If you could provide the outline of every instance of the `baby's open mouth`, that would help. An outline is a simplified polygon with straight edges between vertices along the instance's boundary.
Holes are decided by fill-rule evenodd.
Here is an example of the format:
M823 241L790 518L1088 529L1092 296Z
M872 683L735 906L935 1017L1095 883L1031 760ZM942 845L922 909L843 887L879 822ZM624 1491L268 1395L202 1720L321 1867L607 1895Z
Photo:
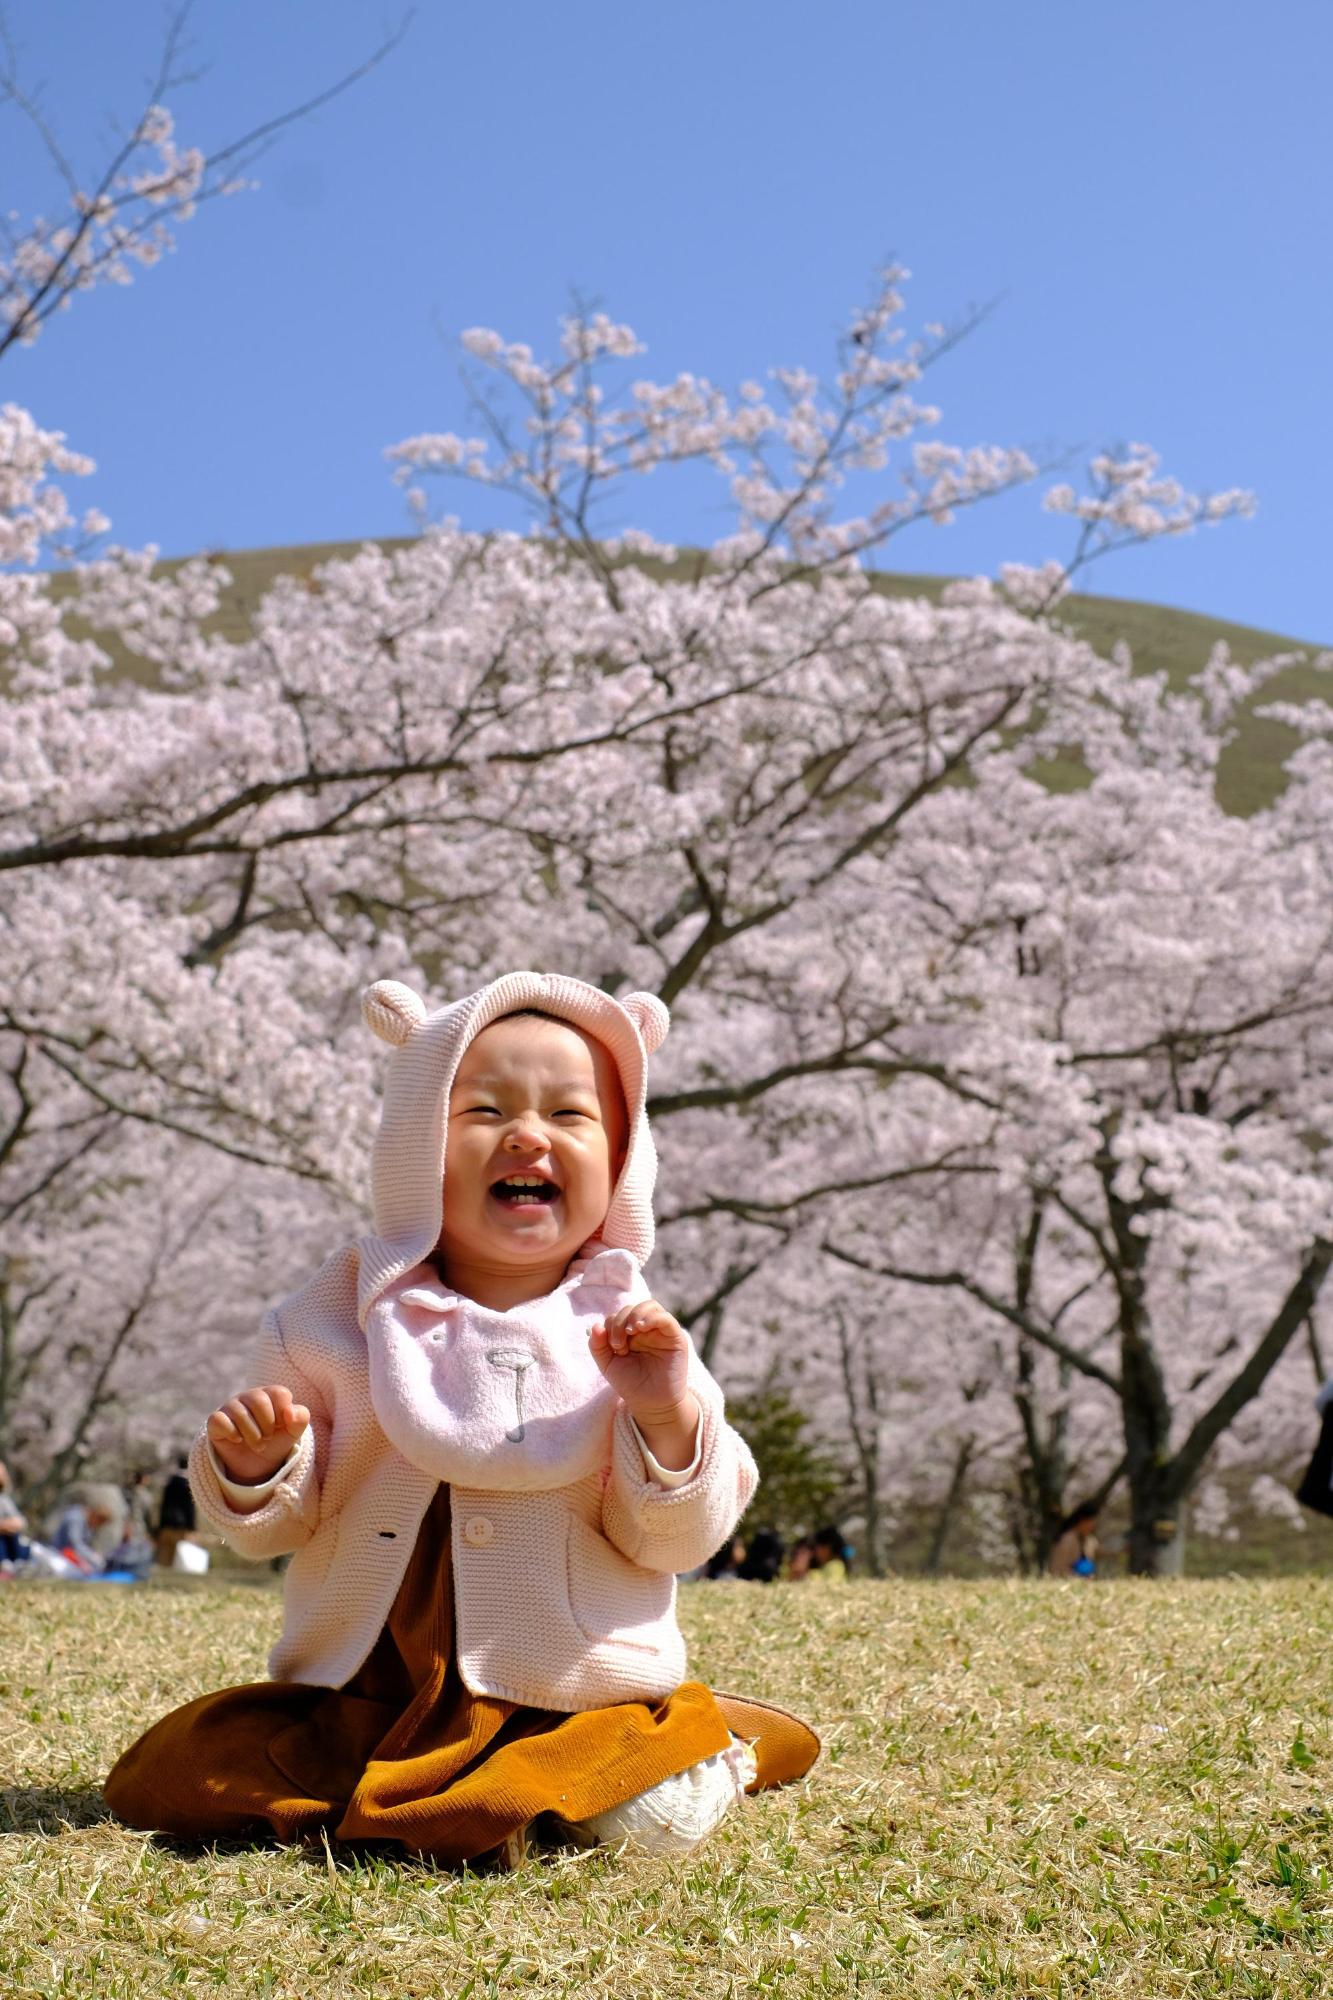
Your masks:
M515 1175L504 1178L491 1186L490 1194L508 1206L531 1205L548 1205L558 1198L560 1191L553 1183L536 1176Z

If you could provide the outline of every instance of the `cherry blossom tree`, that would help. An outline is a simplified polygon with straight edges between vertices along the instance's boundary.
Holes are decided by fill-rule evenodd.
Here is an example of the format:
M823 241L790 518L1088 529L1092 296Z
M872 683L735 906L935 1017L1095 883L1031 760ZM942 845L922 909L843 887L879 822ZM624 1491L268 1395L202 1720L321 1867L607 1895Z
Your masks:
M904 272L894 267L845 331L828 380L788 367L730 393L697 376L617 386L641 350L631 331L594 312L566 321L555 361L476 329L464 341L479 367L477 437L423 433L390 451L422 532L276 583L236 640L214 622L226 567L110 548L75 562L57 593L31 563L73 520L61 483L85 469L60 438L11 408L1 440L7 700L0 710L2 1197L25 1234L11 1276L11 1428L37 1438L57 1361L45 1300L82 1324L89 1294L60 1290L81 1241L110 1259L120 1187L161 1234L132 1232L113 1308L123 1354L231 1357L234 1321L352 1225L374 1112L376 1062L355 1022L358 986L386 974L455 994L516 963L558 964L613 989L650 986L674 1008L650 1107L663 1150L659 1286L725 1375L754 1377L786 1351L800 1359L825 1431L846 1448L875 1560L906 1505L930 1508L937 1561L967 1490L1013 1493L1033 1561L1069 1479L1130 1479L1137 1566L1159 1564L1163 1529L1314 1311L1329 1246L1325 1143L1328 715L1318 703L1282 712L1305 736L1276 807L1229 821L1214 799L1215 763L1241 712L1283 662L1242 671L1220 647L1183 694L1078 640L1059 610L1075 573L1121 547L1246 513L1248 496L1187 494L1140 444L1094 458L1085 486L1048 489L1047 510L1077 524L1069 557L948 586L939 603L889 595L866 566L897 536L1039 475L1023 452L931 441L940 412L915 394L967 328L903 342ZM714 468L736 508L735 530L699 556L600 523L623 482L686 462ZM480 535L430 515L431 477L474 479L521 505L520 532ZM225 1306L186 1312L176 1279L241 1214ZM1049 773L1075 758L1088 782L1055 791ZM141 1304L131 1268L158 1274Z
M55 1015L62 1010L95 1042L97 1007L120 1017L117 1070L149 1076L154 1060L173 1061L170 1044L142 1031L169 1000L180 953L154 927L162 913L125 908L114 881L86 879L53 897L44 926L22 885L5 914L4 1132L0 1135L0 1439L32 1501L40 1506L99 1446L116 1402L132 1401L142 1439L169 1433L209 1370L189 1274L231 1275L236 1304L213 1314L215 1326L252 1318L253 1263L288 1230L304 1244L331 1172L285 1152L281 1174L251 1186L218 1173L230 1161L262 1161L267 1105L235 1140L217 1129L200 1139L235 1057L217 1043L206 1060L207 1086L188 1090L183 1119L148 1107L149 1086L125 1103L80 1073L76 1040L62 1039ZM53 316L99 284L126 284L176 246L174 230L207 201L251 185L245 174L285 127L330 101L378 65L401 40L406 21L354 70L317 95L205 154L179 145L163 96L193 81L186 65L187 3L169 16L155 83L103 163L85 179L62 144L39 90L26 84L8 21L0 14L0 111L26 128L55 177L53 209L22 226L12 209L0 226L0 356L33 342ZM14 403L0 405L0 698L22 734L24 701L38 688L68 691L70 736L89 727L84 694L111 663L77 620L95 606L79 563L110 525L96 507L74 515L60 478L91 474L92 463ZM7 825L21 824L26 805L22 762L0 773ZM217 598L206 576L173 597L186 615L205 616ZM151 551L111 558L124 590L153 571ZM73 562L72 588L62 599L40 562ZM30 1008L53 1028L40 1053L25 1025ZM143 1011L155 962L169 982ZM248 1035L246 1062L259 1058L263 1036ZM189 1357L173 1375L163 1356Z
M319 1262L329 1231L355 1228L354 1217L319 1203L291 1175L261 1175L159 1129L130 1128L97 1114L83 1120L83 1144L71 1159L67 1132L49 1150L61 1169L40 1198L5 1216L0 1275L0 1454L23 1486L35 1518L115 1440L132 1442L134 1459L152 1464L196 1429L200 1410L231 1392L238 1360L252 1339L254 1294L288 1289L300 1267Z
M1096 773L1086 791L1059 797L997 758L969 792L937 796L917 824L937 839L913 885L938 908L941 951L965 933L979 957L962 984L977 1006L930 1043L989 1108L955 1120L956 1151L939 1176L956 1181L943 1234L926 1208L839 1220L825 1247L857 1269L961 1295L1113 1403L1131 1498L1131 1565L1151 1572L1179 1558L1179 1511L1214 1449L1290 1347L1310 1328L1333 1249L1327 1164L1332 973L1325 793L1328 767L1320 709L1286 715L1314 738L1291 759L1287 789L1272 809L1247 821L1226 817L1213 797L1212 770L1238 706L1272 670L1241 674L1215 661L1198 676L1195 695L1164 702L1141 684L1102 690L1099 745L1083 744Z

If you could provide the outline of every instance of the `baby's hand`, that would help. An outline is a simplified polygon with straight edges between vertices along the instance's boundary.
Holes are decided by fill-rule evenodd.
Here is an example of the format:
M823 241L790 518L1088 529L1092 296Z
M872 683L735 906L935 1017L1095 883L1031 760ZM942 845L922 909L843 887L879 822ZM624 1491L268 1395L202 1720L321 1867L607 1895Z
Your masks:
M309 1410L293 1401L291 1391L281 1384L250 1388L233 1397L208 1417L206 1430L218 1459L230 1477L240 1483L258 1484L270 1476L284 1462L309 1423Z
M590 1351L601 1372L622 1399L640 1427L676 1422L688 1416L692 1426L692 1400L686 1404L690 1345L688 1335L671 1314L656 1301L648 1298L621 1308L604 1322L589 1329Z

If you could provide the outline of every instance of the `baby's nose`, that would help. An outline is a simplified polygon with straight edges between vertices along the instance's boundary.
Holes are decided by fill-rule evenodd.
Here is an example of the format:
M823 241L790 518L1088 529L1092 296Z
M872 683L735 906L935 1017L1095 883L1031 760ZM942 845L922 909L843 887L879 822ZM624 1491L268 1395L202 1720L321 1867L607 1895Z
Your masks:
M512 1151L531 1151L544 1149L546 1143L544 1134L539 1124L534 1121L522 1120L512 1128L505 1138L505 1145Z

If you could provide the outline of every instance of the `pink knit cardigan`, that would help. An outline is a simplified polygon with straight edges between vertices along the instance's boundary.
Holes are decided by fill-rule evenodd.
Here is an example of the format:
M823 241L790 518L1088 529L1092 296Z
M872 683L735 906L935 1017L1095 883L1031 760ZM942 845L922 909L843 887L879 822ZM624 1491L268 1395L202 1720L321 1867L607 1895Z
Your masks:
M702 1412L697 1471L684 1485L666 1489L653 1481L623 1404L609 1420L605 1466L565 1487L527 1493L450 1487L457 1657L462 1680L473 1692L561 1712L662 1697L685 1678L687 1653L675 1617L676 1574L700 1565L729 1536L754 1492L758 1477L747 1445L725 1421L721 1391L693 1355L688 1382ZM286 1383L312 1414L293 1461L260 1510L244 1516L232 1508L214 1473L204 1432L196 1440L189 1469L201 1519L240 1554L257 1559L295 1551L286 1576L284 1629L268 1661L272 1678L338 1687L362 1665L388 1616L437 1480L408 1461L386 1438L372 1405L366 1342L356 1318L357 1252L351 1245L330 1260L303 1291L265 1316L252 1380ZM596 1257L584 1269L597 1281Z
M751 1452L725 1420L721 1389L692 1352L687 1383L702 1412L694 1471L679 1485L654 1481L625 1406L589 1383L561 1391L561 1351L589 1375L585 1328L647 1290L639 1265L652 1247L653 1148L645 1113L647 1052L666 1035L666 1008L647 994L618 1001L574 979L526 972L507 975L468 1000L430 1014L409 989L383 981L366 994L366 1019L394 1048L372 1170L376 1232L334 1254L302 1290L266 1314L249 1381L285 1384L310 1409L311 1423L259 1509L244 1515L230 1505L202 1431L192 1451L191 1478L200 1517L240 1554L258 1559L294 1552L286 1577L284 1630L269 1659L273 1678L340 1687L366 1659L390 1611L426 1510L442 1477L450 1483L457 1660L472 1692L565 1712L669 1694L686 1674L685 1646L675 1618L675 1575L703 1563L731 1534L758 1484ZM535 1004L590 1029L616 1056L630 1116L630 1146L599 1238L586 1245L555 1294L515 1311L514 1336L533 1365L527 1435L507 1331L484 1324L484 1310L446 1294L426 1260L439 1232L447 1094L463 1050L490 1019ZM432 1299L438 1299L441 1368L432 1367ZM565 1428L572 1408L578 1437L571 1451ZM472 1355L473 1370L456 1379L454 1364ZM504 1485L504 1465L516 1467L515 1491Z

